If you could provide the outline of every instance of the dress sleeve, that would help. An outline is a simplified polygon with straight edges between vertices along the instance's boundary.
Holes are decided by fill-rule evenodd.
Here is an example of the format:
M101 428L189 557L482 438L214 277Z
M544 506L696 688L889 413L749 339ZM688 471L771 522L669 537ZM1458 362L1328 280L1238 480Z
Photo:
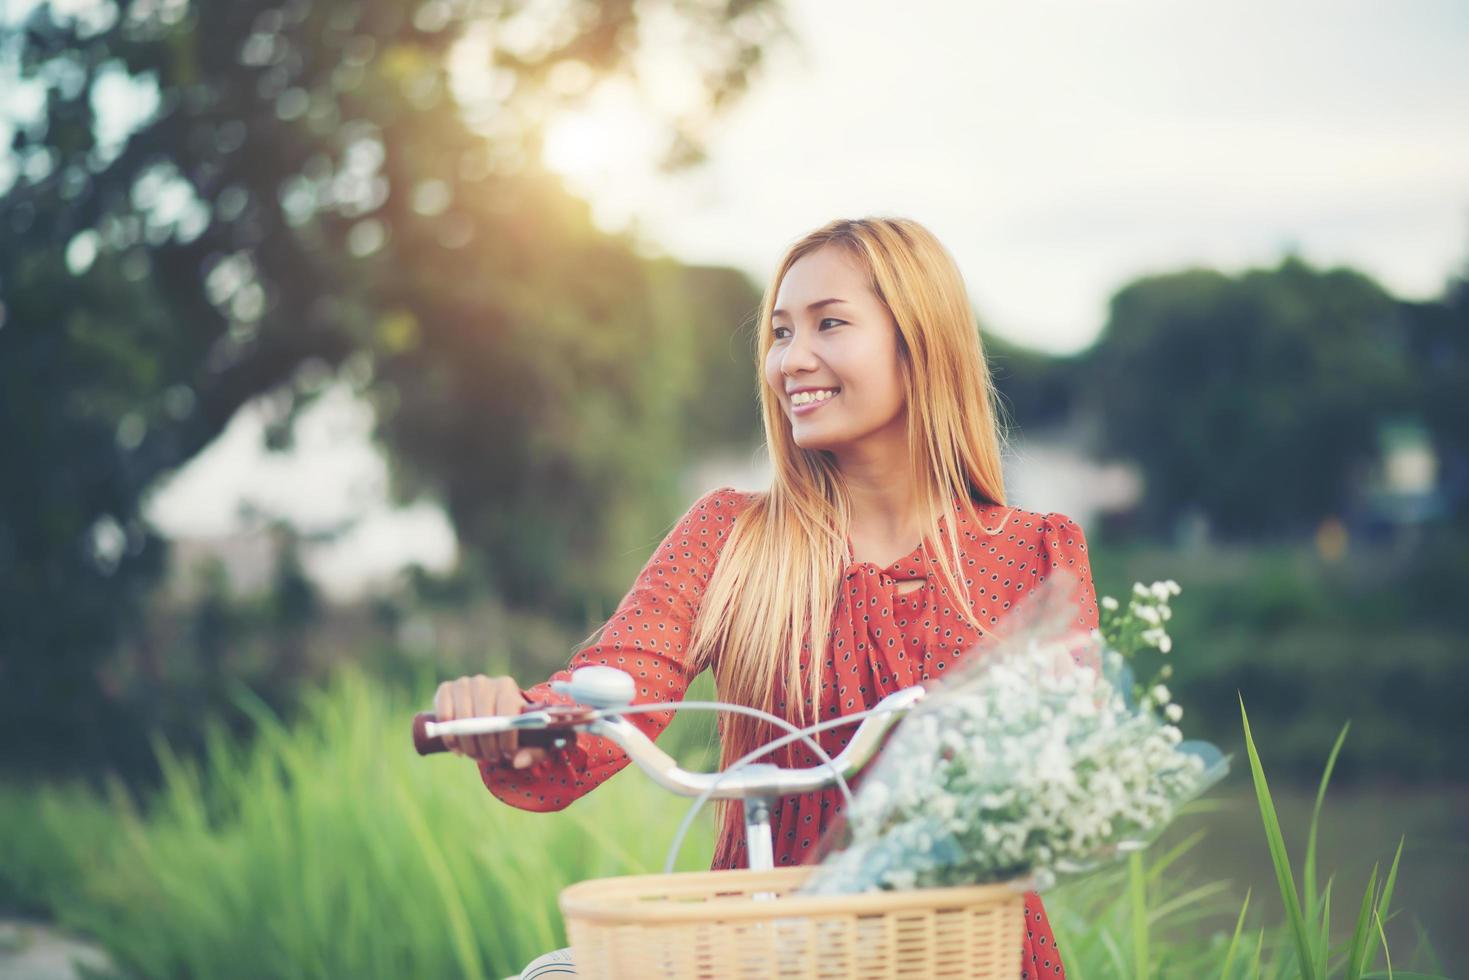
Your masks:
M1075 575L1079 583L1077 594L1073 598L1078 614L1076 621L1078 627L1089 632L1099 627L1099 615L1085 537L1081 527L1069 517L1056 511L1044 514L1042 574L1047 574L1056 569L1064 569Z
M570 703L570 697L552 692L551 681L569 680L572 670L587 665L609 665L629 672L637 688L634 705L681 700L692 679L684 658L691 627L718 558L728 539L736 514L749 502L749 495L725 487L702 496L677 523L644 566L634 584L603 628L597 641L574 654L566 668L521 693L527 702ZM586 752L584 769L567 758L549 757L522 771L481 760L479 766L483 783L497 798L516 807L539 812L560 810L623 768L630 760L610 739L583 734L578 737ZM672 719L672 712L628 714L627 719L655 739Z

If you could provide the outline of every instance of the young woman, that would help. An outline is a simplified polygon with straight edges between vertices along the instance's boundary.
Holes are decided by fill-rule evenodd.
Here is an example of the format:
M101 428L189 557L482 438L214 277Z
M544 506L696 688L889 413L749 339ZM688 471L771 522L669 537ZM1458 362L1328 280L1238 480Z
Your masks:
M1099 623L1083 533L1067 516L1006 507L996 397L965 287L952 257L926 228L909 219L836 220L796 242L782 259L762 304L757 346L763 419L773 472L770 490L751 494L722 488L699 498L657 549L598 638L551 679L564 679L578 666L607 663L631 672L639 686L638 703L676 701L702 669L712 669L721 698L762 708L800 724L854 712L983 652L985 638L1010 608L1059 566L1071 570L1083 584L1075 605L1078 628L1092 630ZM518 744L511 734L450 740L454 751L477 759L484 783L500 800L533 811L559 810L621 769L628 759L606 740L591 740L584 769ZM522 691L511 678L478 675L443 683L434 698L439 718L518 713L528 701L564 701L546 682ZM786 800L770 814L777 865L808 862L843 803L836 788ZM1039 896L1026 893L1025 979L1065 975ZM778 734L761 723L733 715L720 721L722 766ZM722 812L713 868L746 867L741 818L736 804ZM805 766L819 762L810 749L796 743L774 762ZM834 756L850 737L855 725L822 733L821 744ZM671 713L628 716L653 737L664 729Z

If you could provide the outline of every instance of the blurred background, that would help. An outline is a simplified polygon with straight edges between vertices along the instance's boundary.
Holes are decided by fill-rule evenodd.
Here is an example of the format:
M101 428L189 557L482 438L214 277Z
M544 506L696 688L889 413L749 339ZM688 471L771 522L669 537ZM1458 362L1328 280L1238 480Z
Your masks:
M1463 911L1469 889L1469 152L1469 9L1460 3L974 4L745 0L615 2L438 0L0 0L0 828L0 956L30 956L51 921L102 944L113 967L147 976L290 975L509 971L561 940L553 906L558 885L597 873L656 869L682 805L634 779L553 817L507 812L464 763L408 760L407 719L441 679L481 670L538 682L610 614L671 522L708 488L765 486L751 353L760 292L787 244L830 218L904 214L930 226L960 263L1011 423L1006 475L1011 504L1072 515L1087 532L1098 593L1124 597L1135 580L1177 579L1172 680L1186 732L1236 753L1217 811L1178 825L1208 835L1176 872L1228 883L1233 903L1181 929L1181 945L1229 928L1248 888L1252 923L1281 915L1242 748L1242 697L1298 860L1318 779L1341 726L1351 721L1322 815L1321 865L1355 895L1405 836L1392 921L1394 964L1469 970ZM680 721L668 741L707 760L708 719ZM534 878L536 925L509 922L504 905ZM364 898L423 871L444 867L394 898L431 915ZM672 814L661 837L613 805ZM510 875L512 841L550 856Z

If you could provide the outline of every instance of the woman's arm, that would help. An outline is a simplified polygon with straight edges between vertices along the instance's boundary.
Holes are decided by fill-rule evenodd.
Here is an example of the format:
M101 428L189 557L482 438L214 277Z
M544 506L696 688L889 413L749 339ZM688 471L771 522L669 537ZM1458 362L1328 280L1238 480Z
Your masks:
M1040 572L1042 580L1055 570L1063 570L1071 575L1076 583L1074 591L1067 597L1076 612L1074 624L1078 629L1089 634L1099 628L1099 614L1085 536L1079 524L1064 514L1051 512L1044 515L1041 528L1042 535L1040 563ZM1097 668L1101 665L1095 661L1095 650L1089 642L1077 646L1071 653L1077 663Z
M677 523L651 557L593 645L575 653L567 666L550 678L522 692L524 700L567 704L569 697L551 692L551 682L568 679L575 668L591 665L609 665L629 672L638 691L633 704L667 702L681 700L691 680L684 657L694 617L737 514L749 503L750 495L723 487L700 498ZM584 769L565 759L548 758L521 771L486 761L479 762L482 779L489 790L503 802L532 811L560 810L623 768L629 759L610 739L580 735L587 756ZM630 714L627 718L655 739L672 719L672 712Z

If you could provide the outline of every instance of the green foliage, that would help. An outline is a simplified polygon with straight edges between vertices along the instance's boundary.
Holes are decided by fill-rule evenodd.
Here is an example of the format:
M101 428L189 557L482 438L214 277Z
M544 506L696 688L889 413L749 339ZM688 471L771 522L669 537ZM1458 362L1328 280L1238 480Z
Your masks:
M502 805L487 793L470 763L457 758L418 759L407 736L412 706L350 671L309 701L300 723L287 729L259 704L256 742L241 747L215 727L200 765L177 758L164 742L158 746L166 778L160 793L139 805L119 795L108 802L57 789L3 796L7 824L18 809L34 853L0 872L6 895L23 894L55 911L65 926L96 936L128 975L155 977L357 976L503 976L566 940L555 901L561 887L582 878L657 870L680 814L678 807L642 805L655 790L641 773L622 774L561 814L531 814ZM712 826L706 816L694 846L685 849L680 868L706 868L711 857ZM666 747L702 762L700 738L679 728ZM34 892L37 881L66 883Z
M1237 717L1230 708L1239 693L1254 707L1256 729L1270 745L1275 767L1295 780L1314 782L1345 718L1353 718L1355 749L1337 768L1339 782L1388 777L1401 780L1461 779L1469 775L1469 759L1456 749L1469 737L1469 723L1460 707L1469 697L1469 673L1462 668L1466 634L1463 604L1446 598L1469 588L1469 568L1461 559L1467 543L1462 534L1446 528L1425 538L1418 547L1398 553L1354 542L1341 563L1327 563L1310 547L1211 548L1193 552L1109 542L1093 544L1093 572L1098 594L1126 598L1132 582L1172 577L1187 584L1187 597L1168 623L1175 654L1142 658L1137 676L1148 677L1155 664L1171 663L1168 687L1184 711L1183 728L1229 753L1242 751Z
M435 494L495 589L519 604L570 616L622 593L628 577L625 556L653 539L677 511L673 484L684 447L709 435L685 427L678 407L704 397L702 356L747 315L754 298L728 275L708 296L671 261L645 259L633 239L597 230L587 207L534 164L547 114L576 101L556 67L572 62L602 76L630 73L641 8L616 4L562 10L540 39L522 49L501 23L519 11L451 0L415 5L383 0L139 4L109 0L81 9L37 5L23 29L0 33L0 71L45 88L44 110L15 131L16 180L0 198L0 432L10 479L0 481L0 735L7 765L116 762L113 739L130 710L99 682L96 664L135 626L141 601L162 567L163 545L138 516L143 492L210 442L243 403L268 394L279 412L269 441L286 445L293 417L337 376L373 402L400 494ZM688 115L670 122L669 165L698 158L695 134L733 99L783 26L778 12L759 2L728 6L676 5L704 80ZM92 100L99 87L125 79L156 106L118 146L98 143ZM478 86L451 86L447 52L472 38L491 39L474 57L496 70ZM47 716L96 720L31 738Z
M1199 882L1179 871L1205 839L1205 831L1199 830L1165 850L1155 847L1130 855L1127 860L1064 883L1044 896L1047 913L1069 976L1084 980L1091 978L1159 976L1207 976L1222 959L1216 942L1200 930L1200 923L1231 908L1228 881ZM1210 812L1214 806L1208 798L1189 803L1180 813L1181 820Z
M115 786L107 796L69 786L11 787L0 793L0 895L9 911L48 912L69 927L100 939L124 974L151 977L504 975L566 941L555 898L564 885L589 877L657 871L683 807L639 772L627 771L559 814L531 814L504 806L487 794L470 764L454 757L417 758L407 738L407 719L428 694L404 699L350 669L309 699L303 716L289 727L241 694L258 721L256 741L240 744L215 725L200 763L180 760L163 741L157 745L167 778L158 792L139 802ZM1246 896L1231 936L1207 934L1201 924L1233 909L1228 881L1196 881L1182 870L1206 838L1200 829L1166 848L1158 846L1048 892L1045 903L1071 977L1291 977L1298 954L1290 924L1256 925ZM1309 839L1301 910L1310 955L1333 969L1371 970L1378 924L1389 919L1397 859L1381 888L1375 870L1358 921L1372 926L1370 946L1361 927L1349 940L1331 940L1320 928L1328 913L1328 892L1314 897L1317 808ZM714 765L712 717L683 713L664 733L659 743L692 769ZM712 824L706 811L694 846L684 848L680 868L706 868L712 852ZM1209 813L1217 805L1207 798L1186 806L1181 820ZM691 699L709 694L708 675L696 680ZM1262 812L1269 791L1259 771Z
M117 825L115 813L93 790L74 782L43 784L0 784L0 861L0 912L9 915L48 915L79 900L94 856L109 851ZM125 800L114 787L113 803L122 804Z
M985 354L1003 409L1003 417L1012 424L1037 429L1065 421L1075 408L1087 362L1085 356L1055 357L1032 350L981 328Z
M1139 519L1153 534L1168 535L1191 507L1201 509L1221 538L1250 540L1313 529L1324 517L1347 513L1358 467L1376 458L1376 423L1384 417L1416 409L1414 366L1407 352L1405 327L1391 296L1366 276L1345 268L1318 271L1293 255L1271 270L1250 270L1235 278L1203 268L1143 278L1124 286L1112 298L1108 322L1088 359L1084 400L1101 418L1105 453L1135 460L1143 471L1146 488Z
M1415 366L1415 379L1423 418L1430 433L1434 449L1443 469L1442 481L1452 506L1461 506L1469 494L1469 301L1469 261L1448 283L1441 299L1429 302L1402 304L1403 314L1409 326L1409 346Z
M1284 961L1303 980L1336 976L1338 967L1344 967L1345 980L1360 980L1376 959L1372 929L1381 940L1388 967L1387 977L1393 975L1382 924L1388 917L1402 851L1401 839L1382 891L1376 891L1378 867L1374 865L1361 905L1352 937L1334 947L1329 940L1331 879L1318 897L1315 849L1321 806L1336 759L1350 726L1344 726L1324 769L1311 822L1303 872L1304 901L1298 892L1267 781L1251 731L1242 698L1240 705L1247 751L1265 832L1287 916L1286 923L1292 942Z

